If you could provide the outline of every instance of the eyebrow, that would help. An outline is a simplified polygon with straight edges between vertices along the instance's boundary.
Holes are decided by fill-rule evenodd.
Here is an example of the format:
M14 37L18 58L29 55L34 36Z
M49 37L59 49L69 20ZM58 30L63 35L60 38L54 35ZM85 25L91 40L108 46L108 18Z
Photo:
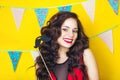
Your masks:
M69 26L61 26L63 27L70 28ZM73 29L77 29L79 28L75 28Z

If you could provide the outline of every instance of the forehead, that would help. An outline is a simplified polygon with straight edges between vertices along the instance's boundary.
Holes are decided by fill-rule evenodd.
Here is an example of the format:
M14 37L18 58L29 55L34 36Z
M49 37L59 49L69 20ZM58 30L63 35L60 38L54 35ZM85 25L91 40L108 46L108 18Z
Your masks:
M62 27L68 27L73 28L77 28L77 23L76 19L73 18L69 18L67 19L63 22Z

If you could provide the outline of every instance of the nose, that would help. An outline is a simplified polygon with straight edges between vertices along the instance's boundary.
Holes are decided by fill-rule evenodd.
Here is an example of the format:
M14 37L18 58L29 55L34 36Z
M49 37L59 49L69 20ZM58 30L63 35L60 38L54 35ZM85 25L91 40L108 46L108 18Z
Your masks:
M69 31L68 35L71 37L73 37L74 36L73 31Z

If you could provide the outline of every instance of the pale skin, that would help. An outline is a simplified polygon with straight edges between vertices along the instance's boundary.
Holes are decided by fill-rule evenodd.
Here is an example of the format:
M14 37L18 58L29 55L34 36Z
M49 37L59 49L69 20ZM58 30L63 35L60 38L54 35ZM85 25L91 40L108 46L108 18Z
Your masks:
M78 31L77 28L77 24L76 20L72 18L67 18L69 19L65 20L66 21L62 24L61 29L61 35L58 39L58 42L60 46L59 52L58 50L60 58L58 59L57 63L62 63L66 61L68 57L67 57L66 53L69 49L69 47L71 47L74 43L78 35L77 32ZM88 74L89 80L99 80L99 76L96 62L93 54L91 50L89 49L85 49L83 55L84 53L83 58L84 62L87 68L87 72ZM67 43L65 42L67 37L69 42L70 40L71 42L72 43ZM72 38L72 42L71 40Z
M83 56L84 62L87 68L87 72L88 74L89 80L99 80L99 77L97 65L93 54L90 49L85 49L83 54L85 54ZM66 54L60 54L61 58L59 58L58 63L62 63L66 61L68 57L67 58ZM63 49L62 52L65 52Z
M61 30L61 35L58 39L57 41L60 46L59 50L58 51L59 57L60 57L57 61L57 63L64 63L68 58L66 54L66 53L69 49L74 43L76 40L78 35L77 32L78 31L77 24L76 20L72 18L68 18L68 20L67 18L63 24L62 23ZM85 64L87 68L87 72L88 74L89 80L99 80L99 76L96 62L93 54L91 50L89 49L85 49L83 55L84 53L83 57L84 63ZM38 68L37 64L36 67L37 68Z
M96 62L93 54L91 50L89 49L85 49L84 52L83 59L84 57L84 62L87 68L87 72L89 77L89 80L99 80L99 76Z

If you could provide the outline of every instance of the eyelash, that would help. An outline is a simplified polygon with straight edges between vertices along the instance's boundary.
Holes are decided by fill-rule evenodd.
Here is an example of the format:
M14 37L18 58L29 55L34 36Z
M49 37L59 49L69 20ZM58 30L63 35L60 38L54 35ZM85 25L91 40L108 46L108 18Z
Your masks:
M73 30L73 32L77 33L79 31L77 30Z
M61 29L64 31L69 31L66 29Z
M74 33L77 33L79 31L77 30L73 30ZM61 29L64 31L68 31L68 29Z

